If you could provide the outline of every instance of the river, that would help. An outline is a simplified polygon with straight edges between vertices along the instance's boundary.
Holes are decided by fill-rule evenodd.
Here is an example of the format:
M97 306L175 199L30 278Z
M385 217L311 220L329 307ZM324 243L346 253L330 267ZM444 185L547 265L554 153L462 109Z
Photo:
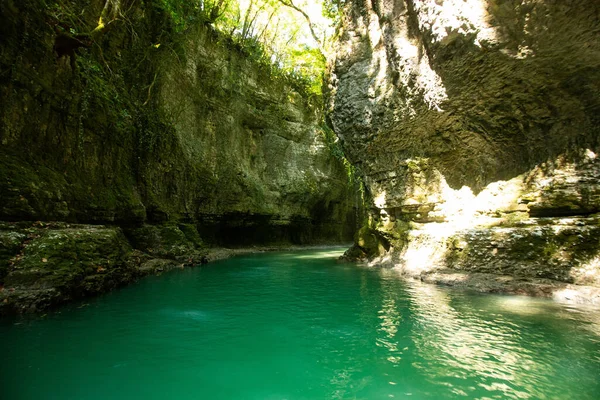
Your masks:
M443 399L447 398L550 399L600 399L600 311L564 305L552 301L516 296L482 295L403 280L393 271L336 262L342 248L327 248L243 256L141 280L132 286L43 315L0 320L0 399L146 399Z

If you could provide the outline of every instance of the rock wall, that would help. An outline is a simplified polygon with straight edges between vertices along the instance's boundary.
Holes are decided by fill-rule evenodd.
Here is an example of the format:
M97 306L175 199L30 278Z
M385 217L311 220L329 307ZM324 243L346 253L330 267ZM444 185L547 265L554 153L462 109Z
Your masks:
M597 219L591 215L600 211L598 178L600 166L596 158L599 143L600 77L600 3L580 0L566 2L550 0L348 0L337 53L331 68L328 118L352 163L363 173L371 199L371 216L367 226L361 229L349 256L380 257L408 274L424 277L434 271L445 270L503 274L527 278L549 278L565 282L599 285Z
M572 147L598 146L599 129L598 118L599 44L597 39L600 5L590 1L468 0L421 1L407 0L355 0L347 2L346 16L331 79L331 121L353 163L362 168L374 192L386 191L386 182L401 176L407 170L405 159L427 157L454 189L466 185L479 191L492 181L512 178ZM395 196L401 201L402 191L394 190Z
M160 94L161 108L174 128L185 158L196 164L203 181L188 197L185 207L193 209L203 237L222 243L251 244L256 241L273 242L280 237L297 243L342 241L351 239L356 225L356 213L360 204L349 174L341 159L332 156L331 148L333 144L319 124L322 114L321 100L284 80L271 78L268 68L258 65L235 49L218 42L210 31L199 29L184 40L185 59L167 59ZM162 186L156 190L168 191L167 187Z
M350 180L342 159L331 154L332 143L321 126L321 98L308 93L301 81L289 79L205 24L199 23L180 33L162 1L6 0L0 4L0 219L7 222L0 226L0 300L7 311L41 309L63 301L106 290L165 265L194 265L204 260L206 244L231 245L337 243L350 241L356 224L360 198Z
M91 35L89 48L81 46L70 56L57 57L58 37L93 31L106 1L28 2L3 1L1 32L3 39L0 55L2 66L0 106L1 133L0 220L55 220L82 223L115 223L124 225L172 221L205 222L230 222L241 229L248 223L290 227L290 232L279 239L286 241L297 227L297 242L324 239L339 241L351 234L354 199L343 162L330 155L325 133L320 127L319 98L310 97L300 83L280 76L204 24L177 34L161 2L120 1L119 13L102 32ZM245 237L248 232L232 233L232 241Z

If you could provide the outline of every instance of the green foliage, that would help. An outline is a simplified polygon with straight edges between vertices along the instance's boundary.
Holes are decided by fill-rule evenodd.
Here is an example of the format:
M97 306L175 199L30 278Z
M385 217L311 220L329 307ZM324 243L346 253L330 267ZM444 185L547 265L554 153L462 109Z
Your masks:
M331 128L329 128L325 123L321 126L325 141L331 154L344 165L349 184L356 186L359 191L362 200L364 201L365 195L365 186L362 177L362 172L348 160L344 152L338 137L336 135Z
M158 6L165 10L172 20L172 29L176 32L184 31L197 23L209 24L237 44L252 58L270 68L273 73L297 81L307 94L320 95L326 59L322 51L329 35L328 30L333 24L332 20L339 18L341 0L325 0L321 12L325 17L314 14L315 4L302 0L295 0L294 5L297 9L286 6L279 0L203 0L191 2L186 0L155 0ZM304 9L314 13L311 19L305 18ZM321 43L315 43L315 34L322 37Z
M307 88L309 93L320 93L322 84L323 72L325 69L325 60L317 49L306 46L295 48L290 50L289 55L290 60L294 61L289 65L283 65L282 70L289 75L300 79L305 78L307 83Z
M335 21L335 20L339 19L345 4L345 0L323 0L323 7L322 5L323 12L323 16Z
M194 24L199 22L212 23L219 19L223 16L223 12L232 1L228 0L198 0L194 1L186 0L159 0L162 4L163 9L168 12L172 19L175 31L178 32L184 31Z

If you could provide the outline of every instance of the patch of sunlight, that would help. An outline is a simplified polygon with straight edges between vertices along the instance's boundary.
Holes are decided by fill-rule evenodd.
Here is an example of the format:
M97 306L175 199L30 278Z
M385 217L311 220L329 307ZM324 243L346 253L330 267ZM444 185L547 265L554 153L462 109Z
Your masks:
M386 207L386 191L383 191L379 193L374 197L374 203L377 208L382 209Z
M410 205L425 203L436 204L435 209L429 213L430 217L444 218L444 222L431 222L423 224L414 224L413 228L408 232L408 241L395 268L411 276L416 276L422 273L445 265L445 257L449 246L454 245L453 237L459 232L483 226L489 226L499 221L494 217L494 213L500 211L510 212L519 211L527 211L527 206L519 203L519 199L524 191L524 177L520 176L507 181L497 181L491 183L476 196L470 187L464 186L459 189L451 188L442 174L437 171L436 177L440 182L430 182L426 185L422 185L419 179L415 178L418 187L410 192L410 197L403 200L403 204ZM379 209L385 206L385 192L381 192L375 200L375 204ZM418 162L413 169L416 177L422 174Z
M417 87L423 91L423 97L430 109L434 109L440 112L443 111L440 107L441 103L447 99L447 96L445 88L440 77L431 67L427 55L423 55L417 68L418 72L417 75Z
M597 159L595 158L597 157L596 153L589 149L586 149L585 152L585 156L591 160Z
M543 315L549 312L548 303L543 300L533 298L524 296L501 296L496 299L494 305L503 311L521 315Z
M375 103L379 101L379 97L387 93L381 89L389 88L389 80L387 74L388 64L386 51L380 49L379 51L375 51L372 55L371 65L369 71L369 76L372 77L369 88L367 90L367 94L371 101Z
M383 33L379 18L372 8L369 6L367 33L372 51L370 66L368 73L372 80L367 91L369 98L374 102L380 102L382 97L386 95L386 89L390 89L389 80L387 74L389 68L388 55L385 46L381 46Z
M451 304L451 299L446 292L433 285L423 285L418 283L411 287L411 296L415 310L421 317L420 335L415 337L414 343L420 354L427 360L443 360L443 367L432 364L433 368L445 368L438 373L446 373L451 366L467 374L482 374L490 378L495 378L514 382L517 386L528 387L530 383L523 372L536 366L534 355L522 351L520 337L510 325L484 321L456 310ZM530 398L525 391L518 393L508 386L495 386L494 389L504 393L506 397Z
M600 286L600 256L597 256L575 268L571 269L570 275L574 280L575 283L585 285L596 285Z
M462 226L467 226L471 224L475 214L475 206L477 199L470 187L464 185L461 189L457 190L452 189L447 183L444 177L442 175L442 196L443 200L440 206L440 210L449 222L451 226L458 228Z
M564 288L553 291L552 296L557 301L565 303L570 303L574 304L583 303L582 299L585 299L588 304L595 305L600 305L600 292L599 288L595 287L587 286L580 286L575 290L569 287ZM600 331L600 325L599 328Z
M324 133L320 132L313 131L312 136L312 142L309 149L309 153L312 155L315 155L323 152L327 150L328 146L324 138Z
M419 57L419 48L417 44L406 36L399 35L395 39L394 45L396 50L398 54L402 54L403 58L405 58L404 63L407 63ZM414 63L412 67L416 66Z
M373 49L377 47L381 42L382 36L383 36L378 16L376 14L373 10L370 10L370 22L367 29L368 29L369 37L370 44Z
M290 254L290 258L301 260L313 260L329 258L339 258L344 252L346 248L344 247L343 249L327 251L320 251L315 253L303 255L298 255Z
M440 105L447 97L446 91L441 79L437 73L432 69L427 55L420 50L420 45L416 40L408 38L408 31L405 36L399 34L394 41L394 46L400 65L397 69L399 73L399 80L398 85L409 91L414 95L421 95L423 99L428 105L430 109L441 111ZM414 115L414 110L409 104L409 114Z
M520 45L519 47L518 45L517 55L516 53L515 58L519 59L523 59L528 57L529 56L533 55L533 50L530 48L524 45Z
M488 24L489 16L487 9L487 0L447 0L443 1L435 0L424 0L415 3L415 11L417 11L420 29L430 30L433 40L440 42L454 34L466 35L471 34L476 34L475 44L481 47L481 42L485 41L493 43L498 42L498 35L495 28Z
M448 186L442 175L442 191L443 201L440 205L440 209L445 216L449 223L459 229L466 228L471 228L478 225L482 225L489 222L489 214L495 211L527 211L527 207L523 204L519 204L519 199L522 195L524 191L524 186L523 177L519 176L508 181L496 181L491 183L475 197L471 187L465 186L458 190L453 189Z
M440 105L447 97L446 91L441 79L431 67L428 57L422 50L422 45L415 39L410 38L408 31L395 34L394 45L397 54L388 54L388 49L382 45L383 30L380 18L374 10L370 9L368 16L368 23L366 27L372 51L369 73L371 80L367 95L374 101L379 102L388 95L389 83L389 78L388 74L390 57L395 59L402 64L393 68L399 73L398 85L411 92L411 96L405 98L422 98L431 110L442 111ZM412 116L417 113L411 103L407 102L402 108L406 115Z
M435 264L433 260L440 260L443 255L444 250L437 239L428 235L425 232L420 234L422 240L414 240L414 236L411 231L411 239L403 256L405 262L401 266L402 271L412 276L416 276L424 272L433 268Z

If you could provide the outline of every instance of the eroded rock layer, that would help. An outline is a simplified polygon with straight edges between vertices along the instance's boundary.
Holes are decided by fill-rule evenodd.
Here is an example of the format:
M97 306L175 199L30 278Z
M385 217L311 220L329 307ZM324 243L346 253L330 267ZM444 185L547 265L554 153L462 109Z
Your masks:
M598 219L600 164L597 159L600 106L600 3L586 1L520 0L446 0L442 1L390 0L349 0L330 81L330 120L351 161L361 170L371 197L371 217L358 236L349 256L376 258L389 263L409 274L431 280L439 271L496 274L527 279L549 279L567 283L600 286Z

